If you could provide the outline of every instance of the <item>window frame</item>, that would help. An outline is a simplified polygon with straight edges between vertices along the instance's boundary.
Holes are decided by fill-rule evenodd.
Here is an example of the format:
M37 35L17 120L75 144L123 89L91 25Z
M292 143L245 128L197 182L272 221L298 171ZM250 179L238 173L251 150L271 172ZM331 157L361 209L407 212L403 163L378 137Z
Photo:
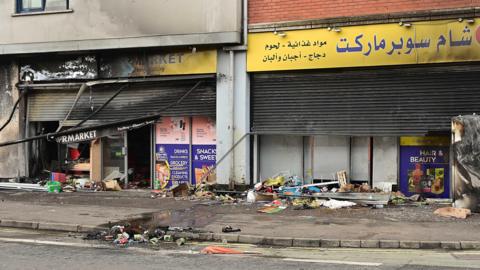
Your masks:
M44 13L49 12L45 10L46 6L48 0L41 0L42 6L41 8L24 8L23 5L23 0L16 0L16 9L15 7L16 14L20 14L37 13ZM64 0L66 5L66 6L65 10L59 10L60 12L62 11L66 11L70 10L69 0Z

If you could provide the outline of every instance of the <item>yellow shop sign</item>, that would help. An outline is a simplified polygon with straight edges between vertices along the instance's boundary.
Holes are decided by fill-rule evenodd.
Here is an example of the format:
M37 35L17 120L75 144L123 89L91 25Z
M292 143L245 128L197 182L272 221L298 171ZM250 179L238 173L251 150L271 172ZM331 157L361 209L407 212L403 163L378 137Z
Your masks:
M216 73L217 65L217 51L213 50L199 50L195 52L187 51L162 51L150 52L143 54L128 54L130 55L118 54L104 56L101 60L100 77L105 78L157 76L162 75L206 74L211 73Z
M480 61L480 20L472 21L445 20L439 21L420 22L400 25L398 23L347 27L328 29L318 29L287 31L280 33L251 33L248 38L249 46L247 54L247 68L249 72L262 71L289 70L346 67L374 66L471 61Z
M451 138L449 137L433 136L402 136L404 137L400 137L400 145L403 146L449 146L450 144Z
M188 74L211 73L216 73L217 54L216 50L210 50L200 51L200 50L194 53L190 52L180 52L164 54L156 54L151 56L148 60L151 72L157 75L171 75Z

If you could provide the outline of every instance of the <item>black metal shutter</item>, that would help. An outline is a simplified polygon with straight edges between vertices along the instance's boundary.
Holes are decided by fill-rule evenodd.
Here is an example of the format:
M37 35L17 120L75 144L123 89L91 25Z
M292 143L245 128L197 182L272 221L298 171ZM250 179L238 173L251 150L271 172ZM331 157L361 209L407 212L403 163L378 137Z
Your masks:
M182 80L151 83L132 83L126 88L106 107L91 119L106 122L144 116L150 113L160 110L170 104L175 102L179 99L199 81L197 80ZM73 103L77 90L35 90L29 97L29 106L28 113L30 121L58 121L63 119ZM215 116L216 110L216 90L215 79L201 79L205 81L178 105L165 112L166 116L191 116L196 115ZM87 89L83 94L68 120L82 120L92 113L92 105L94 111L108 100L122 85L109 85L107 86L94 86L91 91Z
M271 134L316 134L349 135L378 135L389 136L426 134L430 132L446 131L450 130L450 121L453 116L476 113L480 112L480 65L475 65L439 66L401 67L386 67L371 69L341 70L320 70L304 72L292 72L258 73L252 74L252 129L258 133Z

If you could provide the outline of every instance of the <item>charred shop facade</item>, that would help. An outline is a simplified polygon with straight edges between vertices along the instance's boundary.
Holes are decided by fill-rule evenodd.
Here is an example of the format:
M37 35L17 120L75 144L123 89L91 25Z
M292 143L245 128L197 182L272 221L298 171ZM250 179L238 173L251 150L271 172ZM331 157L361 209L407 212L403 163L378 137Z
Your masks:
M2 87L2 94L13 93L13 98L22 97L7 133L2 133L2 141L27 140L23 143L10 145L0 149L0 178L47 176L52 172L99 182L108 178L122 176L122 188L156 188L184 183L195 183L216 161L217 151L225 153L231 145L231 136L223 135L231 132L232 119L227 112L233 93L233 77L240 76L236 81L244 81L246 52L234 48L243 43L243 0L213 1L148 1L122 2L106 0L100 2L70 1L65 10L27 12L13 16L9 12L14 9L14 1L1 2L0 30L0 65L8 76L8 87ZM225 183L246 177L234 177L230 165L216 170ZM12 111L13 101L1 106L4 112ZM42 29L24 28L28 25L43 25ZM15 30L22 31L22 36L11 34ZM120 22L117 18L130 18Z

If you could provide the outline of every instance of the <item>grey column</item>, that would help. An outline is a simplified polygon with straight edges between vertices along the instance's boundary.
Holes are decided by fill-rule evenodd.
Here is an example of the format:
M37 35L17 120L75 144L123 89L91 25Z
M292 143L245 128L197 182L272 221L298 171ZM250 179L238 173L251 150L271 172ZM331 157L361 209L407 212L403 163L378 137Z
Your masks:
M250 130L250 103L248 75L246 71L246 53L237 51L227 51L219 50L217 64L217 156L217 160L223 157L233 146L238 141ZM217 167L217 184L227 185L238 184L250 184L250 139L248 135L229 153Z

